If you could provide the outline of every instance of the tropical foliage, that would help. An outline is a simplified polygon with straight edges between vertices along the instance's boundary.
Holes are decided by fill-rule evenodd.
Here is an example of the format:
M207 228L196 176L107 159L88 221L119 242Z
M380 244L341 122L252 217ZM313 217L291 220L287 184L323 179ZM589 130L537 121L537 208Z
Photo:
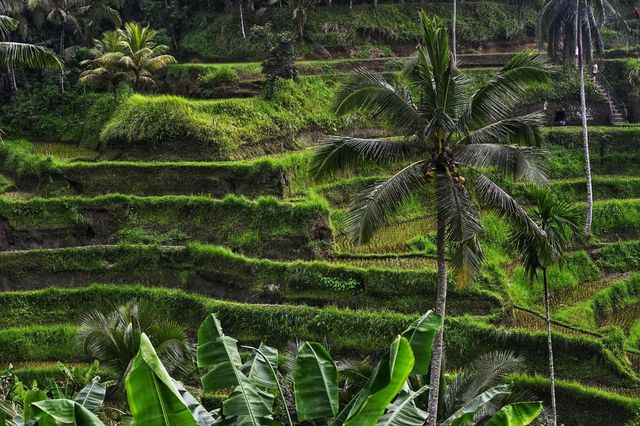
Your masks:
M95 59L82 62L90 68L82 73L80 81L93 81L102 82L107 81L115 86L118 82L125 81L129 82L137 89L154 87L156 83L152 75L167 65L176 62L175 58L167 53L169 49L166 45L154 43L158 31L156 31L136 23L127 22L123 29L119 29L115 32L108 32L104 34L103 39L95 41Z
M93 311L86 314L79 329L77 337L79 343L88 355L98 360L104 365L113 368L124 377L131 368L133 360L139 350L141 335L145 333L150 336L154 343L159 357L167 369L173 373L177 373L189 369L192 356L185 329L176 323L162 319L162 313L155 308L152 303L143 301L133 301L106 314L99 311Z
M543 274L544 296L546 312L546 326L548 346L552 410L552 421L555 426L558 422L555 395L555 380L551 328L551 317L547 276L547 269L553 265L562 264L564 260L564 253L569 243L576 237L581 235L584 225L582 213L575 206L557 199L555 195L546 189L531 187L524 190L524 195L532 205L530 214L532 219L543 232L543 234L533 233L527 227L517 226L510 238L514 251L532 280L540 268Z
M548 80L547 68L539 55L532 53L516 54L499 73L479 89L473 90L468 79L456 70L450 52L446 27L422 13L421 20L423 33L417 54L404 74L408 82L406 87L389 82L379 74L363 70L345 87L338 100L337 113L341 115L360 112L368 113L385 123L399 136L399 140L366 139L346 137L331 137L317 151L311 165L312 172L318 179L359 162L378 164L400 163L404 166L386 180L375 184L363 192L346 220L348 230L354 240L361 242L368 240L376 229L411 196L431 186L434 196L429 202L436 215L438 268L439 272L437 312L444 316L447 283L445 261L445 243L451 250L450 264L460 285L467 283L478 273L483 257L479 243L482 227L468 188L472 188L482 204L511 222L520 224L535 233L543 234L523 208L483 171L493 169L512 179L544 184L547 180L541 161L541 152L535 147L541 144L540 115L535 113L514 117L511 112L528 86ZM437 407L438 390L442 355L442 336L436 342L431 384L431 407Z

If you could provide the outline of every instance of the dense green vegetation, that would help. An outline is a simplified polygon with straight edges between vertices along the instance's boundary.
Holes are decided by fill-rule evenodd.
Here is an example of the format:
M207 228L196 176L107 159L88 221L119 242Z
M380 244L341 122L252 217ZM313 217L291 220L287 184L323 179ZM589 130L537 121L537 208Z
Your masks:
M41 424L119 425L132 416L140 424L154 424L164 404L147 405L140 397L143 376L161 387L180 424L223 422L297 424L352 418L402 425L441 424L463 406L474 412L465 424L482 424L510 401L542 401L545 411L533 424L550 424L555 400L559 425L635 425L640 421L640 185L639 69L634 3L616 5L633 32L608 12L604 26L596 12L586 42L585 95L594 201L592 228L584 238L560 238L532 194L531 183L546 184L560 206L582 219L588 210L578 68L556 51L548 67L522 51L553 32L539 33L539 7L491 1L457 3L457 67L452 67L448 28L424 38L419 9L451 26L451 3L270 2L181 0L129 2L35 2L0 0L0 425L39 415ZM440 405L435 423L427 423L429 383L441 383L442 397L455 403ZM240 404L242 415L229 410L243 389L261 409L258 420L246 416L253 407ZM444 330L443 374L430 381L428 363L439 356L438 330ZM315 404L305 405L296 369L303 365L309 378L304 388ZM205 342L230 359L203 360ZM442 285L447 288L444 328L430 308L442 311ZM600 38L605 43L594 80L590 74ZM547 326L553 347L555 378L551 384ZM411 58L419 41L428 59ZM385 383L384 398L367 385ZM609 124L618 112L631 123ZM468 407L480 395L491 405ZM358 216L362 226L359 241L353 239ZM91 408L77 402L90 391ZM555 35L572 40L568 27ZM379 185L404 176L399 185Z

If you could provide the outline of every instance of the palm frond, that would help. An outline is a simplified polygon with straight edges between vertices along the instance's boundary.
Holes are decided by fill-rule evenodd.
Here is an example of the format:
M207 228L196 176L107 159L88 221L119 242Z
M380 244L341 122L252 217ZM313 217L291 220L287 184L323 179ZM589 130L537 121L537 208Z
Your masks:
M473 205L468 193L461 182L454 180L451 174L439 172L436 176L438 221L438 227L443 226L445 231L446 239L452 249L451 264L456 274L456 281L459 286L463 286L472 280L479 270L483 258L483 254L478 242L478 238L482 231L477 211Z
M467 109L462 117L462 127L471 130L483 127L497 120L505 118L512 108L520 102L528 89L536 84L544 84L549 82L549 68L540 54L530 51L516 54L510 60L494 77L480 88L472 97Z
M581 237L584 224L584 216L581 210L573 204L560 200L549 190L538 187L526 187L523 192L529 203L531 203L530 216L544 233L533 233L523 227L517 227L512 231L510 239L513 250L518 255L526 273L534 278L538 268L545 268L555 264L563 264L564 252L568 243L573 239Z
M524 147L513 145L504 145L485 143L479 143L462 146L456 153L456 160L466 166L474 168L489 168L499 171L511 179L530 182L540 185L547 185L548 183L544 163L545 157L544 152L534 147Z
M0 66L9 66L17 68L54 68L63 69L62 60L52 51L43 47L23 43L9 42L0 42Z
M346 220L347 231L354 241L362 243L368 240L376 229L385 222L386 218L400 206L410 196L414 194L417 189L425 185L427 181L425 174L430 166L428 162L422 160L413 163L396 173L385 181L377 183L370 188L362 192L354 207L349 213Z
M468 381L464 392L461 397L462 401L469 401L484 391L505 381L506 375L524 368L524 358L520 356L516 356L513 351L507 350L505 351L494 351L481 355L471 363L469 367L464 369Z
M479 174L473 181L477 196L482 206L492 211L500 217L504 219L513 227L521 230L530 235L536 235L540 238L544 238L545 234L536 221L533 220L525 209L513 198L489 178L483 174Z
M366 113L383 122L390 125L397 134L412 135L418 131L423 121L411 97L410 92L402 87L390 83L380 74L362 69L358 69L353 79L345 85L342 91L338 94L336 112L339 116L355 112Z
M465 134L458 142L458 144L491 143L508 143L529 146L542 146L544 139L541 130L543 122L543 114L538 112L528 114L514 117L508 117L488 124L479 128L474 129Z
M359 162L378 164L385 164L407 160L415 150L415 146L409 142L401 142L389 140L354 138L348 137L330 136L323 143L319 145L311 161L310 168L311 175L318 179L325 177L339 170Z
M10 33L16 29L18 25L18 21L11 17L4 15L0 14L0 39L5 39L9 37Z

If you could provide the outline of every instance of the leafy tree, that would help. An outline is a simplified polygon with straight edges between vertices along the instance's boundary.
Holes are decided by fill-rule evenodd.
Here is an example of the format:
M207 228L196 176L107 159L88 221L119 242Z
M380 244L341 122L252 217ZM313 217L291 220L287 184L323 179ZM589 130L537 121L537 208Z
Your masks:
M107 81L114 85L122 81L128 81L137 89L156 86L152 74L168 65L177 62L173 56L166 54L169 49L167 45L158 45L153 41L158 32L135 23L126 23L124 29L119 29L115 32L109 32L105 33L102 40L95 40L96 45L94 53L95 59L82 62L91 69L85 71L81 74L80 81L87 81L102 82Z
M269 56L262 64L262 71L265 76L264 92L266 99L272 99L274 92L275 84L278 79L291 79L297 81L298 77L298 69L295 63L295 52L293 36L287 32L273 33L271 29L271 24L263 26L253 26L250 33L250 38L253 42L262 44L267 51Z
M607 0L547 0L542 9L539 22L541 43L547 42L547 50L550 57L555 61L567 64L575 64L577 57L580 79L581 123L583 131L583 146L586 180L587 178L587 206L585 224L585 234L589 235L591 231L593 211L593 199L592 178L588 137L588 129L586 111L586 99L584 78L585 72L585 63L593 63L595 53L602 54L604 50L604 44L602 34L600 30L607 12L617 17L623 22L619 15Z
M579 209L568 203L559 200L547 189L531 187L526 189L524 195L531 204L531 216L536 224L544 233L533 233L526 227L516 227L510 238L514 251L518 256L526 272L532 280L536 277L538 270L542 270L546 313L546 326L548 346L553 426L557 425L557 414L555 396L555 380L551 328L549 297L547 277L547 270L550 266L563 263L566 246L573 238L580 235L584 225L584 218Z
M126 70L132 77L133 86L136 88L155 86L155 82L152 77L154 73L168 65L176 62L174 57L167 54L169 47L165 45L155 43L153 39L157 36L157 31L136 23L126 23L124 29L119 29L118 34L125 49L124 54L123 64Z
M112 368L124 376L131 368L131 363L139 349L141 334L146 333L150 335L157 348L158 355L168 370L175 373L186 369L191 359L191 349L188 343L186 330L178 324L162 319L163 315L149 302L137 301L132 301L105 315L98 311L93 311L86 314L83 319L77 335L78 341L88 354L102 363Z
M61 76L63 72L63 64L61 59L52 51L43 47L37 46L31 44L7 41L12 33L18 26L19 21L5 14L13 11L15 7L12 1L0 0L0 67L6 68L11 79L12 90L16 91L17 87L14 70L17 68L56 68L60 70ZM0 143L2 140L2 132L0 129Z
M546 176L540 165L540 151L528 145L541 144L540 113L514 116L510 113L531 84L549 81L547 69L539 55L532 53L516 54L495 76L474 92L468 79L455 70L449 48L447 29L423 12L421 16L422 35L415 59L404 75L410 85L404 87L387 81L377 73L362 71L339 95L337 113L341 115L357 112L367 112L388 125L400 136L400 141L343 137L332 137L318 149L312 161L311 171L318 179L357 162L376 163L402 163L403 167L385 181L377 183L362 193L346 220L347 231L357 243L366 241L406 199L427 187L434 188L435 196L428 202L436 212L436 234L438 275L436 311L444 317L448 282L444 246L451 246L450 266L455 270L459 286L469 282L479 270L483 257L478 238L482 231L478 215L467 187L472 186L481 203L504 217L539 232L536 224L529 219L524 208L481 171L488 169L496 170L510 178L545 184ZM429 425L435 425L443 352L443 330L436 338L431 369L430 410Z

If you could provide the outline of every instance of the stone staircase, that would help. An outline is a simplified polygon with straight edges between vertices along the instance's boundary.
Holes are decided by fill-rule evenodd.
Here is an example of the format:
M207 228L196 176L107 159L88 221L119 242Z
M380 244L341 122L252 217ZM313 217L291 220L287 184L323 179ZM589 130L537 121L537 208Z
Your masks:
M628 124L626 107L622 101L619 98L611 86L602 73L597 73L589 72L589 78L596 86L604 98L609 108L609 116L610 124L614 126Z

